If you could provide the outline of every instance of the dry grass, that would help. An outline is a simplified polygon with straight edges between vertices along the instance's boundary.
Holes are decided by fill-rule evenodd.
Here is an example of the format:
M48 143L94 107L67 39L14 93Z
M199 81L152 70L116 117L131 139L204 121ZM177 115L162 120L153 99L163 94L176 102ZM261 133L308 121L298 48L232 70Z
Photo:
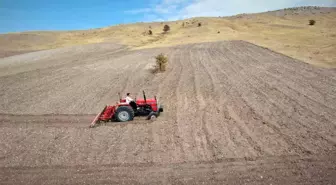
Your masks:
M41 50L76 45L105 42L114 42L126 45L134 49L162 47L191 43L207 42L223 40L244 40L253 43L306 62L312 64L324 67L336 67L336 39L334 35L336 31L336 12L333 8L331 12L302 14L290 13L291 10L286 10L283 16L276 16L277 12L248 15L248 14L231 17L207 18L196 18L173 22L155 23L140 23L125 25L120 25L98 29L82 31L58 32L34 32L5 35L0 35L0 51L10 51ZM170 26L169 34L162 34L162 29L165 24ZM152 35L143 35L142 33L148 30L149 25L153 33ZM307 22L313 19L319 23L313 26L309 26ZM9 36L20 39L10 39L10 43L5 38ZM202 22L202 26L198 27L198 22ZM43 39L33 39L40 36Z

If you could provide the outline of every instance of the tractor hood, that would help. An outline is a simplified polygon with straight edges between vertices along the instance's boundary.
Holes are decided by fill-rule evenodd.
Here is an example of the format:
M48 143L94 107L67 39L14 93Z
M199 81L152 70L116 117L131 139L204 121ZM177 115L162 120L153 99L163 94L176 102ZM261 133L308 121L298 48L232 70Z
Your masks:
M138 99L137 98L136 103L138 106L147 105L151 106L152 110L155 112L159 111L158 110L158 107L156 99L146 99L146 101L143 99Z
M150 104L148 105L156 104L156 100L154 99L146 99L146 101L143 99L137 99L136 102L137 106L138 105Z

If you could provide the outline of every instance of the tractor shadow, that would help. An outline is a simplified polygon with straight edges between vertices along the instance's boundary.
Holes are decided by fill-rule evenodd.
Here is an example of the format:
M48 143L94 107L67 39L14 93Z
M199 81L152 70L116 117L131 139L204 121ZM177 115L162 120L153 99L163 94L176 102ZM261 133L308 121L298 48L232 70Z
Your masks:
M151 124L157 121L157 119L155 120L148 120L147 117L134 117L134 119L132 121L124 122L111 121L105 122L101 122L95 125L95 127L124 127L124 126L137 124L144 125Z

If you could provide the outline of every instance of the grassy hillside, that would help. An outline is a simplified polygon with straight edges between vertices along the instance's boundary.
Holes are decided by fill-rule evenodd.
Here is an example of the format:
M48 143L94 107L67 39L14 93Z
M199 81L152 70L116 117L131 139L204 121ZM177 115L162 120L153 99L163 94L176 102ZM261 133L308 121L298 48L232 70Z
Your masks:
M124 25L118 25L104 28L81 31L49 32L32 32L5 34L0 35L0 56L8 56L18 53L77 45L105 42L114 42L126 45L133 49L161 47L183 44L224 40L244 40L273 50L315 65L326 67L336 67L336 8L301 7L256 14L245 14L229 17L201 17L172 22L140 23ZM167 34L162 34L163 27L167 23L171 29ZM310 19L316 20L316 24L312 26L308 25ZM148 30L152 30L153 35L148 35ZM200 28L197 23L201 23Z

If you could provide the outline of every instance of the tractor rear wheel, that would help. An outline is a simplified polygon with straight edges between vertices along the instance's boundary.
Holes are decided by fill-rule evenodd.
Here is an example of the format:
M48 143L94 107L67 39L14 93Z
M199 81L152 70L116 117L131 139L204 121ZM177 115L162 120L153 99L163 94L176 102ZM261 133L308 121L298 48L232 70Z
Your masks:
M122 106L118 108L117 109L115 113L115 118L120 122L124 122L133 120L134 116L134 112L132 108L128 106Z

